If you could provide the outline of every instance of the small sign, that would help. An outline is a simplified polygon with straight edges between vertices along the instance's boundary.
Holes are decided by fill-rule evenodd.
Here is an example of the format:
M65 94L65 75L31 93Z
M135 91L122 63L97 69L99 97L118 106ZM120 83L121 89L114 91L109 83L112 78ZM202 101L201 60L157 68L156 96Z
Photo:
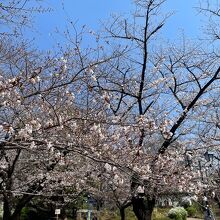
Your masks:
M55 209L55 215L60 215L61 211L60 209Z

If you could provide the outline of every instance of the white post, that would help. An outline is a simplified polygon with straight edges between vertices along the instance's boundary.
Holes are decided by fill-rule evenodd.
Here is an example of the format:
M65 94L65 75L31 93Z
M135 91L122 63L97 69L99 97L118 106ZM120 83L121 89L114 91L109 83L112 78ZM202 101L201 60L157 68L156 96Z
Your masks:
M89 209L88 212L87 220L91 220L91 211Z
M59 215L61 212L61 210L59 209L55 209L56 220L59 220Z

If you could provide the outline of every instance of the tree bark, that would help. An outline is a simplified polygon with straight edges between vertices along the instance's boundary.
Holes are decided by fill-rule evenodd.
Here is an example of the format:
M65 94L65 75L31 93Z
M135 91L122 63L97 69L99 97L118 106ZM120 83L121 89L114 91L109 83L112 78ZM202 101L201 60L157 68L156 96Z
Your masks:
M77 220L77 209L78 208L74 207L72 209L72 216L73 220Z
M155 204L155 200L154 198L150 199L144 198L137 198L133 197L132 200L133 210L138 220L151 220L152 216L152 214Z
M9 202L7 196L4 195L3 202L3 220L9 220L11 215L10 207Z
M120 209L120 216L121 220L125 220L125 209L126 208L122 207Z
M121 220L125 220L126 219L125 217L125 213L126 207L127 209L130 205L131 207L132 202L130 201L126 201L122 204L118 203L118 206L120 213Z

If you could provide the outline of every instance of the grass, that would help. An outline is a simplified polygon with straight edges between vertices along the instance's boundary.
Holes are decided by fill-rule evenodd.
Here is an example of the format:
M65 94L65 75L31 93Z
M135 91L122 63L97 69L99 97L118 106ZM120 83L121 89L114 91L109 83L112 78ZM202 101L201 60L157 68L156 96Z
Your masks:
M155 208L153 212L152 220L169 220L171 219L167 217L167 214L169 210L169 208ZM119 211L112 211L112 212L108 210L103 210L100 214L100 220L120 220L120 216ZM137 220L137 219L131 207L127 208L125 213L126 219L127 220Z
M214 215L216 219L216 220L220 220L220 208L218 206L214 206L213 209Z
M99 213L100 219L101 220L120 220L120 215L119 211L114 211L104 210ZM132 210L132 208L128 207L130 208L127 208L125 212L126 220L137 220L137 219L134 214Z
M170 220L170 219L167 215L169 210L171 209L169 208L155 208L153 212L153 220Z

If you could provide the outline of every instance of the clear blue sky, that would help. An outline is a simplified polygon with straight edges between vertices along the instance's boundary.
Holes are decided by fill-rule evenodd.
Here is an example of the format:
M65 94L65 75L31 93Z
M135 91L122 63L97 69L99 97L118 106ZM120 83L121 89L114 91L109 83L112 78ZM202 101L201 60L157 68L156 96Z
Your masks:
M101 21L106 20L113 13L124 14L128 14L132 9L132 5L131 0L47 0L46 5L50 7L54 10L53 12L42 14L37 15L35 18L36 29L38 29L38 33L35 32L31 35L36 36L36 44L42 48L49 49L54 43L55 36L51 38L50 33L53 33L56 27L63 29L66 23L67 18L73 21L77 21L78 26L86 24L89 27L94 30L99 29ZM194 7L197 6L198 0L168 0L165 6L164 5L166 11L174 11L174 14L165 25L164 33L167 38L174 39L182 30L187 35L195 38L199 35L201 28L201 18L196 11ZM64 4L65 10L62 9L62 1Z

